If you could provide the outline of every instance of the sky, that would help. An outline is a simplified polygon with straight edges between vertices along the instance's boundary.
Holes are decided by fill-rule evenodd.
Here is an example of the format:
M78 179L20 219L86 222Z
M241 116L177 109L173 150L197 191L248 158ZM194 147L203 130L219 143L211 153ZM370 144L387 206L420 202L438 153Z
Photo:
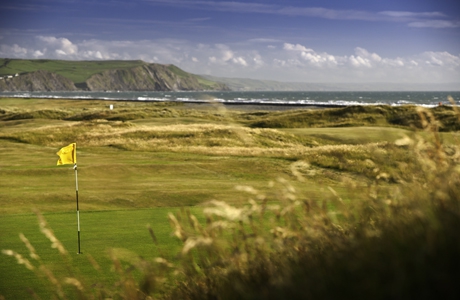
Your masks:
M247 0L76 0L7 0L0 3L0 58L11 58L79 60L142 60L153 63L173 64L188 72L215 76L260 79L291 82L332 83L406 83L431 84L458 83L460 88L460 0Z

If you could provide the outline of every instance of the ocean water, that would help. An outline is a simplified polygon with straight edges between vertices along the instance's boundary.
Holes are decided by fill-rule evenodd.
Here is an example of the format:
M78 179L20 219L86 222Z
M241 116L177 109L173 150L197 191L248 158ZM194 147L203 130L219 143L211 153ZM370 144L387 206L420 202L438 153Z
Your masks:
M104 92L92 92L78 91L76 92L0 92L0 97L40 98L59 99L93 99L117 101L123 100L134 101L172 101L198 103L211 102L217 102L227 104L243 104L309 106L323 106L328 107L358 105L390 105L394 106L410 104L429 107L433 107L439 105L440 103L449 105L448 96L452 97L457 105L460 104L460 92L416 92L418 91L410 92L293 92L289 91L277 92L273 91L265 92L258 92L254 91L248 92L233 91L217 92L212 91L200 92L195 91L191 92L124 92L120 91Z

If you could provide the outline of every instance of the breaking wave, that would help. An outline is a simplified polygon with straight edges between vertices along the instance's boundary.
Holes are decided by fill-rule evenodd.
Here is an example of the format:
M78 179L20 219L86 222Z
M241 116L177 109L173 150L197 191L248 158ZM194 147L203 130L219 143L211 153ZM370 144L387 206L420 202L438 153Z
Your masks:
M213 92L124 92L120 91L90 92L78 91L80 92L1 92L0 97L34 98L87 100L91 99L117 101L171 102L196 103L219 103L231 105L245 104L262 105L305 106L334 107L361 105L390 105L394 106L405 105L416 105L428 107L433 107L442 104L452 104L447 101L447 97L451 96L457 104L460 102L460 92Z

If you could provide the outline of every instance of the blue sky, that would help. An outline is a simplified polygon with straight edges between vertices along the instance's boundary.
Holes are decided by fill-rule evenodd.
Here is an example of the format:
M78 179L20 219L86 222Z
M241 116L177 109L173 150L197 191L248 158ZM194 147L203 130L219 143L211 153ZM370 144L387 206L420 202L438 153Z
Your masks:
M458 82L460 87L460 0L312 0L251 0L247 1L195 0L25 0L7 1L0 3L0 57L74 60L139 59L150 62L176 65L189 72L227 77L240 77L284 81L342 83L390 82L405 83L435 83Z

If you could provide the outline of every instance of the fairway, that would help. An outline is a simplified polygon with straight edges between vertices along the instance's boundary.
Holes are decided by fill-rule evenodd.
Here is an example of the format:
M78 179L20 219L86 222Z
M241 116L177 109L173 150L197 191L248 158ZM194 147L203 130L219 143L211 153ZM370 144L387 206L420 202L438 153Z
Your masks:
M81 210L111 210L162 207L177 207L197 205L215 199L223 200L233 203L240 203L246 199L233 188L237 185L253 185L259 188L267 185L268 181L287 170L288 163L282 159L266 158L208 156L199 154L134 152L110 148L80 148L77 143L80 206ZM4 141L0 141L2 157L0 179L0 189L2 193L2 205L0 209L1 213L27 213L35 209L45 212L73 211L75 204L75 179L72 165L56 166L58 148L44 147Z
M50 213L44 216L55 235L62 243L69 253L72 260L71 265L85 276L89 281L98 282L102 281L110 288L116 275L111 268L112 263L109 258L109 249L125 249L124 259L129 261L138 259L138 256L145 257L152 257L161 256L174 261L174 253L178 253L181 246L178 240L174 238L167 217L167 213L176 210L172 208L149 209L114 211L85 211L81 213L81 254L77 255L77 238L76 215L72 212ZM0 219L0 249L13 249L33 262L26 247L19 237L19 233L23 233L34 247L42 262L48 264L55 274L72 276L65 267L65 261L57 250L51 248L51 243L40 231L37 218L34 214L21 214L7 215L1 214ZM8 299L26 299L31 296L27 293L27 288L32 288L46 300L47 290L43 285L44 281L22 265L18 265L14 259L4 256L0 261L0 273L9 276L2 276L0 283L0 293ZM153 242L146 225L151 225L158 242L158 246ZM101 266L101 270L96 270L88 257L93 258Z

